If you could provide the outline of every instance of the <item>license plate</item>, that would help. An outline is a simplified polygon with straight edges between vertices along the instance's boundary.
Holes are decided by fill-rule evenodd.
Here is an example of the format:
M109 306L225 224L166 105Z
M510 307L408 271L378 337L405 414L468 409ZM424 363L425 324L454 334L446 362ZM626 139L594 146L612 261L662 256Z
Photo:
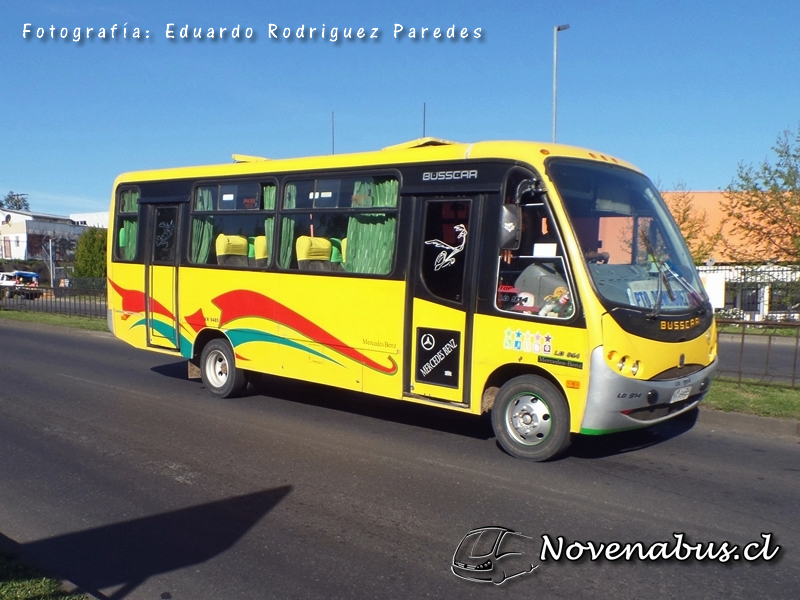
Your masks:
M671 398L670 403L678 402L679 401L686 400L689 396L691 392L691 386L688 386L676 389Z

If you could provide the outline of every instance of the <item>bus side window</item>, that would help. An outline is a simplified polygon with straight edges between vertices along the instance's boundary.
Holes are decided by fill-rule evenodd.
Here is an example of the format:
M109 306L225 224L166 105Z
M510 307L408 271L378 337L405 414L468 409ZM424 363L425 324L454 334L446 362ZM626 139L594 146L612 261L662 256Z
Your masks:
M117 214L115 226L116 230L114 256L115 260L130 262L136 261L138 254L139 220L139 201L140 193L138 189L123 189L119 192Z
M574 312L574 296L568 282L562 248L552 221L542 205L528 205L522 207L522 227L519 251L503 252L499 261L497 305L500 310L542 317L569 318Z
M193 201L189 245L189 260L191 264L206 265L222 265L230 267L266 268L269 264L269 256L273 235L276 185L270 184L244 183L202 186L196 189Z
M358 274L387 275L391 270L395 255L397 216L396 212L399 184L397 178L364 176L293 182L286 185L283 203L284 213L280 224L279 263L282 268L309 269L308 249L316 247L313 240L323 238L326 249L330 243L330 255L325 260L324 271L343 272ZM303 247L303 256L299 251Z

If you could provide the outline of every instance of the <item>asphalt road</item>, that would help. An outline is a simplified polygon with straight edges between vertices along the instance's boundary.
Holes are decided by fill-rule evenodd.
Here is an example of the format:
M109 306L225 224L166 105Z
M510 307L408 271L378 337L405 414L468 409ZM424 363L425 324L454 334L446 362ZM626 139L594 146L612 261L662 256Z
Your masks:
M741 372L743 378L786 384L800 384L800 340L796 337L745 335L744 341L740 335L720 334L719 341L720 373L735 377Z
M568 457L548 464L529 463L508 457L498 448L484 419L270 379L263 391L230 402L211 399L200 382L185 379L185 365L168 356L134 350L107 335L0 321L0 542L101 597L138 599L369 598L795 598L800 587L800 446L795 439L743 436L684 419L643 432L577 441ZM470 529L500 525L530 537L517 539L534 570L497 586L460 579L449 570L456 548ZM574 561L541 557L544 535L556 546L561 535L572 556L580 554L577 544L642 543L644 548L674 550L680 532L685 542L716 553L724 542L738 547L729 560L609 560L608 554ZM759 541L751 550L773 558L744 561L744 545ZM763 534L771 534L765 550Z

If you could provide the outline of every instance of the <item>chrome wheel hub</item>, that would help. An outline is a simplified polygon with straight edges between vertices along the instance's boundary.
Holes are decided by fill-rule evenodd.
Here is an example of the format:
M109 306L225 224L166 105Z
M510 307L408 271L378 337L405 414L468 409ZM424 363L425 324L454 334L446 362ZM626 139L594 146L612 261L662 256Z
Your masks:
M208 380L215 387L223 387L228 378L228 363L223 353L215 350L208 355L205 367Z
M548 435L552 426L550 411L546 403L537 396L529 394L521 394L509 406L508 413L509 433L518 441L527 445L536 445L542 442Z

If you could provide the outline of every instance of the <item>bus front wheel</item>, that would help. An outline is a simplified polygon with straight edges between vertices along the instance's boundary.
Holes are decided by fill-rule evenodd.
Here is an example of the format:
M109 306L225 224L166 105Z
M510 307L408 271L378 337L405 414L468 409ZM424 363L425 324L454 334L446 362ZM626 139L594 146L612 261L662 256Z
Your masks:
M235 364L235 358L232 347L226 340L214 339L205 346L201 355L201 377L208 391L214 396L220 398L228 398L235 397L243 391L247 383L244 370L237 368Z
M496 437L502 448L515 457L537 461L544 461L554 458L566 450L570 443L569 409L563 394L550 382L540 377L531 375L523 375L510 380L500 388L491 411L491 420Z

